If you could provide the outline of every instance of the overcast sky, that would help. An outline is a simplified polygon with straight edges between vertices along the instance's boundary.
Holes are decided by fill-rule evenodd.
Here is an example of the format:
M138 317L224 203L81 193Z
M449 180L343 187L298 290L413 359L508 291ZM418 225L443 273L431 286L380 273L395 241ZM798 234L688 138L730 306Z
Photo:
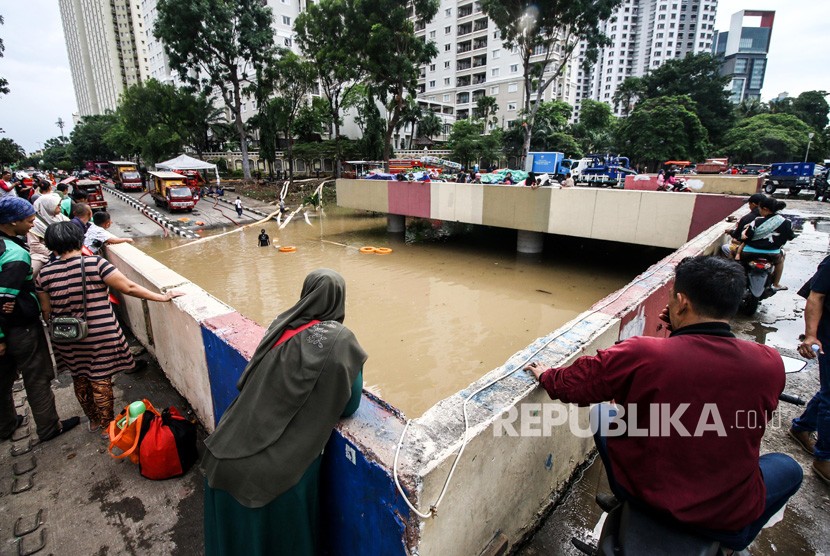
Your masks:
M64 131L67 136L73 127L72 116L77 110L57 0L5 0L0 8L5 23L0 30L6 48L4 57L0 59L0 75L9 81L11 93L0 98L0 128L28 152L39 149L47 139L58 136L60 132L55 123L60 117L68 124ZM768 9L776 12L763 94L763 101L772 98L785 91L793 97L806 90L830 90L830 74L827 70L825 29L830 18L830 2L817 0L719 0L716 30L728 30L731 14L742 9Z

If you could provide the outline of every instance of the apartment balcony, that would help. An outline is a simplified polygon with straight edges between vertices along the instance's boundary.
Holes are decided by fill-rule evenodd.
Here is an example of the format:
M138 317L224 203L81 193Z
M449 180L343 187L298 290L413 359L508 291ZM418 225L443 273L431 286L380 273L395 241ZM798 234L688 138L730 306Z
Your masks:
M486 91L483 89L479 89L472 92L472 101L475 102L480 98L486 96Z
M456 120L464 120L469 119L469 110L459 110L456 115Z
M457 78L457 81L456 86L459 87L469 86L471 83L471 79L472 79L470 75L466 75L468 76L461 76Z
M414 27L414 31L417 32L425 30L425 23L421 21L419 21L415 23Z
M472 33L473 29L473 22L462 24L457 26L457 36L463 36Z
M475 50L488 47L487 46L487 38L486 36L477 39L473 41L472 45L472 49Z
M473 15L473 4L466 4L468 5L460 6L458 9L457 15L459 19L472 15Z
M469 41L461 42L463 43L458 43L457 49L457 53L460 54L468 52L472 50L472 42L468 40Z
M471 68L472 67L472 63L470 58L466 58L462 60L458 60L457 65L457 71L463 71Z
M485 30L488 28L488 18L482 18L477 20L476 20L473 25L473 32Z
M472 77L472 84L474 85L481 84L486 82L486 73L482 73L478 74L474 74Z
M468 92L457 93L456 104L468 104L470 101L470 93Z
M484 55L479 55L474 57L473 60L472 67L476 67L485 66L487 63L487 58L486 54L482 54Z

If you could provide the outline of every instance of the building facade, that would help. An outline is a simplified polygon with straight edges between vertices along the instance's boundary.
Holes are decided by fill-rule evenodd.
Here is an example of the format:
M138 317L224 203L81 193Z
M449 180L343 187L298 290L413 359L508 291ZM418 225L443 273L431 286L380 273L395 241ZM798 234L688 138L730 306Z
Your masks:
M143 15L139 2L131 0L59 0L59 4L75 93L78 105L78 113L81 117L99 114L116 109L121 94L127 87L141 82L149 76L149 65Z
M722 58L721 75L730 76L732 81L727 85L732 103L738 104L745 100L760 100L766 68L775 13L774 11L743 10L732 14L729 31L716 33L713 49L714 54Z
M605 102L611 106L617 115L624 115L628 107L615 106L614 95L619 85L628 77L639 77L659 67L669 60L682 58L687 55L711 52L715 34L714 25L717 8L717 0L624 0L611 19L602 23L602 29L611 41L610 45L601 49L598 59L588 70L584 69L586 47L584 43L579 46L576 68L575 118L583 99Z

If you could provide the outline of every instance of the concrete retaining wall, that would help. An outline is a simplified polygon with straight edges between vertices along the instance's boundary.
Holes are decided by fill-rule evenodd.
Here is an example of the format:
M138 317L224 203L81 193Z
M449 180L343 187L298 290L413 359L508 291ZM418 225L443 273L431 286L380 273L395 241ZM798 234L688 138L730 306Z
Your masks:
M529 231L670 248L678 248L691 238L734 211L744 202L744 198L721 195L669 194L654 191L589 188L541 188L534 190L526 187L435 182L431 183L337 179L337 204L348 208L408 216L460 222Z
M748 196L760 191L765 180L759 176L755 175L690 174L681 176L693 191L699 193L742 195ZM624 188L628 190L635 190L656 191L658 186L656 174L641 174L626 177Z
M444 400L413 421L403 441L397 475L413 503L424 512L437 500L464 435L462 409L466 398L489 381L504 374L513 374L482 392L467 404L470 425L467 445L435 518L421 521L410 512L395 485L392 471L396 448L405 426L400 412L366 392L356 414L338 425L325 449L323 503L327 545L331 554L360 555L407 555L479 554L499 532L514 545L530 532L593 447L591 438L572 435L568 426L555 427L548 438L494 436L494 424L499 416L522 403L541 403L549 400L521 368L530 357L548 365L561 365L636 334L666 335L657 316L666 302L675 264L686 256L713 252L721 242L724 223L719 221L689 243L563 327L514 354L507 362L464 390ZM188 294L169 303L148 303L129 297L122 303L129 326L160 363L175 387L186 397L210 432L236 394L235 384L265 330L129 244L108 247L108 258L129 278L153 290L178 289ZM437 188L438 196L424 196L431 188L408 192L409 203L424 208L452 211L451 198L475 198L483 188L458 183L459 187ZM347 195L389 195L386 182L360 182L372 184L368 188L348 189ZM578 189L561 192L570 195L590 197L593 192ZM588 428L586 410L577 410L582 429ZM636 192L623 192L619 199L639 198ZM686 195L683 202L698 204L694 196ZM520 196L538 192L521 189ZM464 214L475 216L475 209Z

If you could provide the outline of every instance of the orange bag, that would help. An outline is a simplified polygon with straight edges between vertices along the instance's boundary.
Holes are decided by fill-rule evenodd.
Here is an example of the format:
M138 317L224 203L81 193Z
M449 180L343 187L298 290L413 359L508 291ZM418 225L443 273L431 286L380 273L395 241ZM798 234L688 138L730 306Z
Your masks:
M146 408L144 413L140 414L132 423L125 424L122 428L118 428L117 423L122 419L129 420L129 405L125 407L122 411L108 426L108 431L110 442L108 450L110 455L115 459L122 459L129 457L133 463L138 464L139 460L139 453L137 449L139 445L141 428L144 416L148 411L160 417L160 414L147 399L143 399ZM112 450L116 447L121 453L117 454Z

